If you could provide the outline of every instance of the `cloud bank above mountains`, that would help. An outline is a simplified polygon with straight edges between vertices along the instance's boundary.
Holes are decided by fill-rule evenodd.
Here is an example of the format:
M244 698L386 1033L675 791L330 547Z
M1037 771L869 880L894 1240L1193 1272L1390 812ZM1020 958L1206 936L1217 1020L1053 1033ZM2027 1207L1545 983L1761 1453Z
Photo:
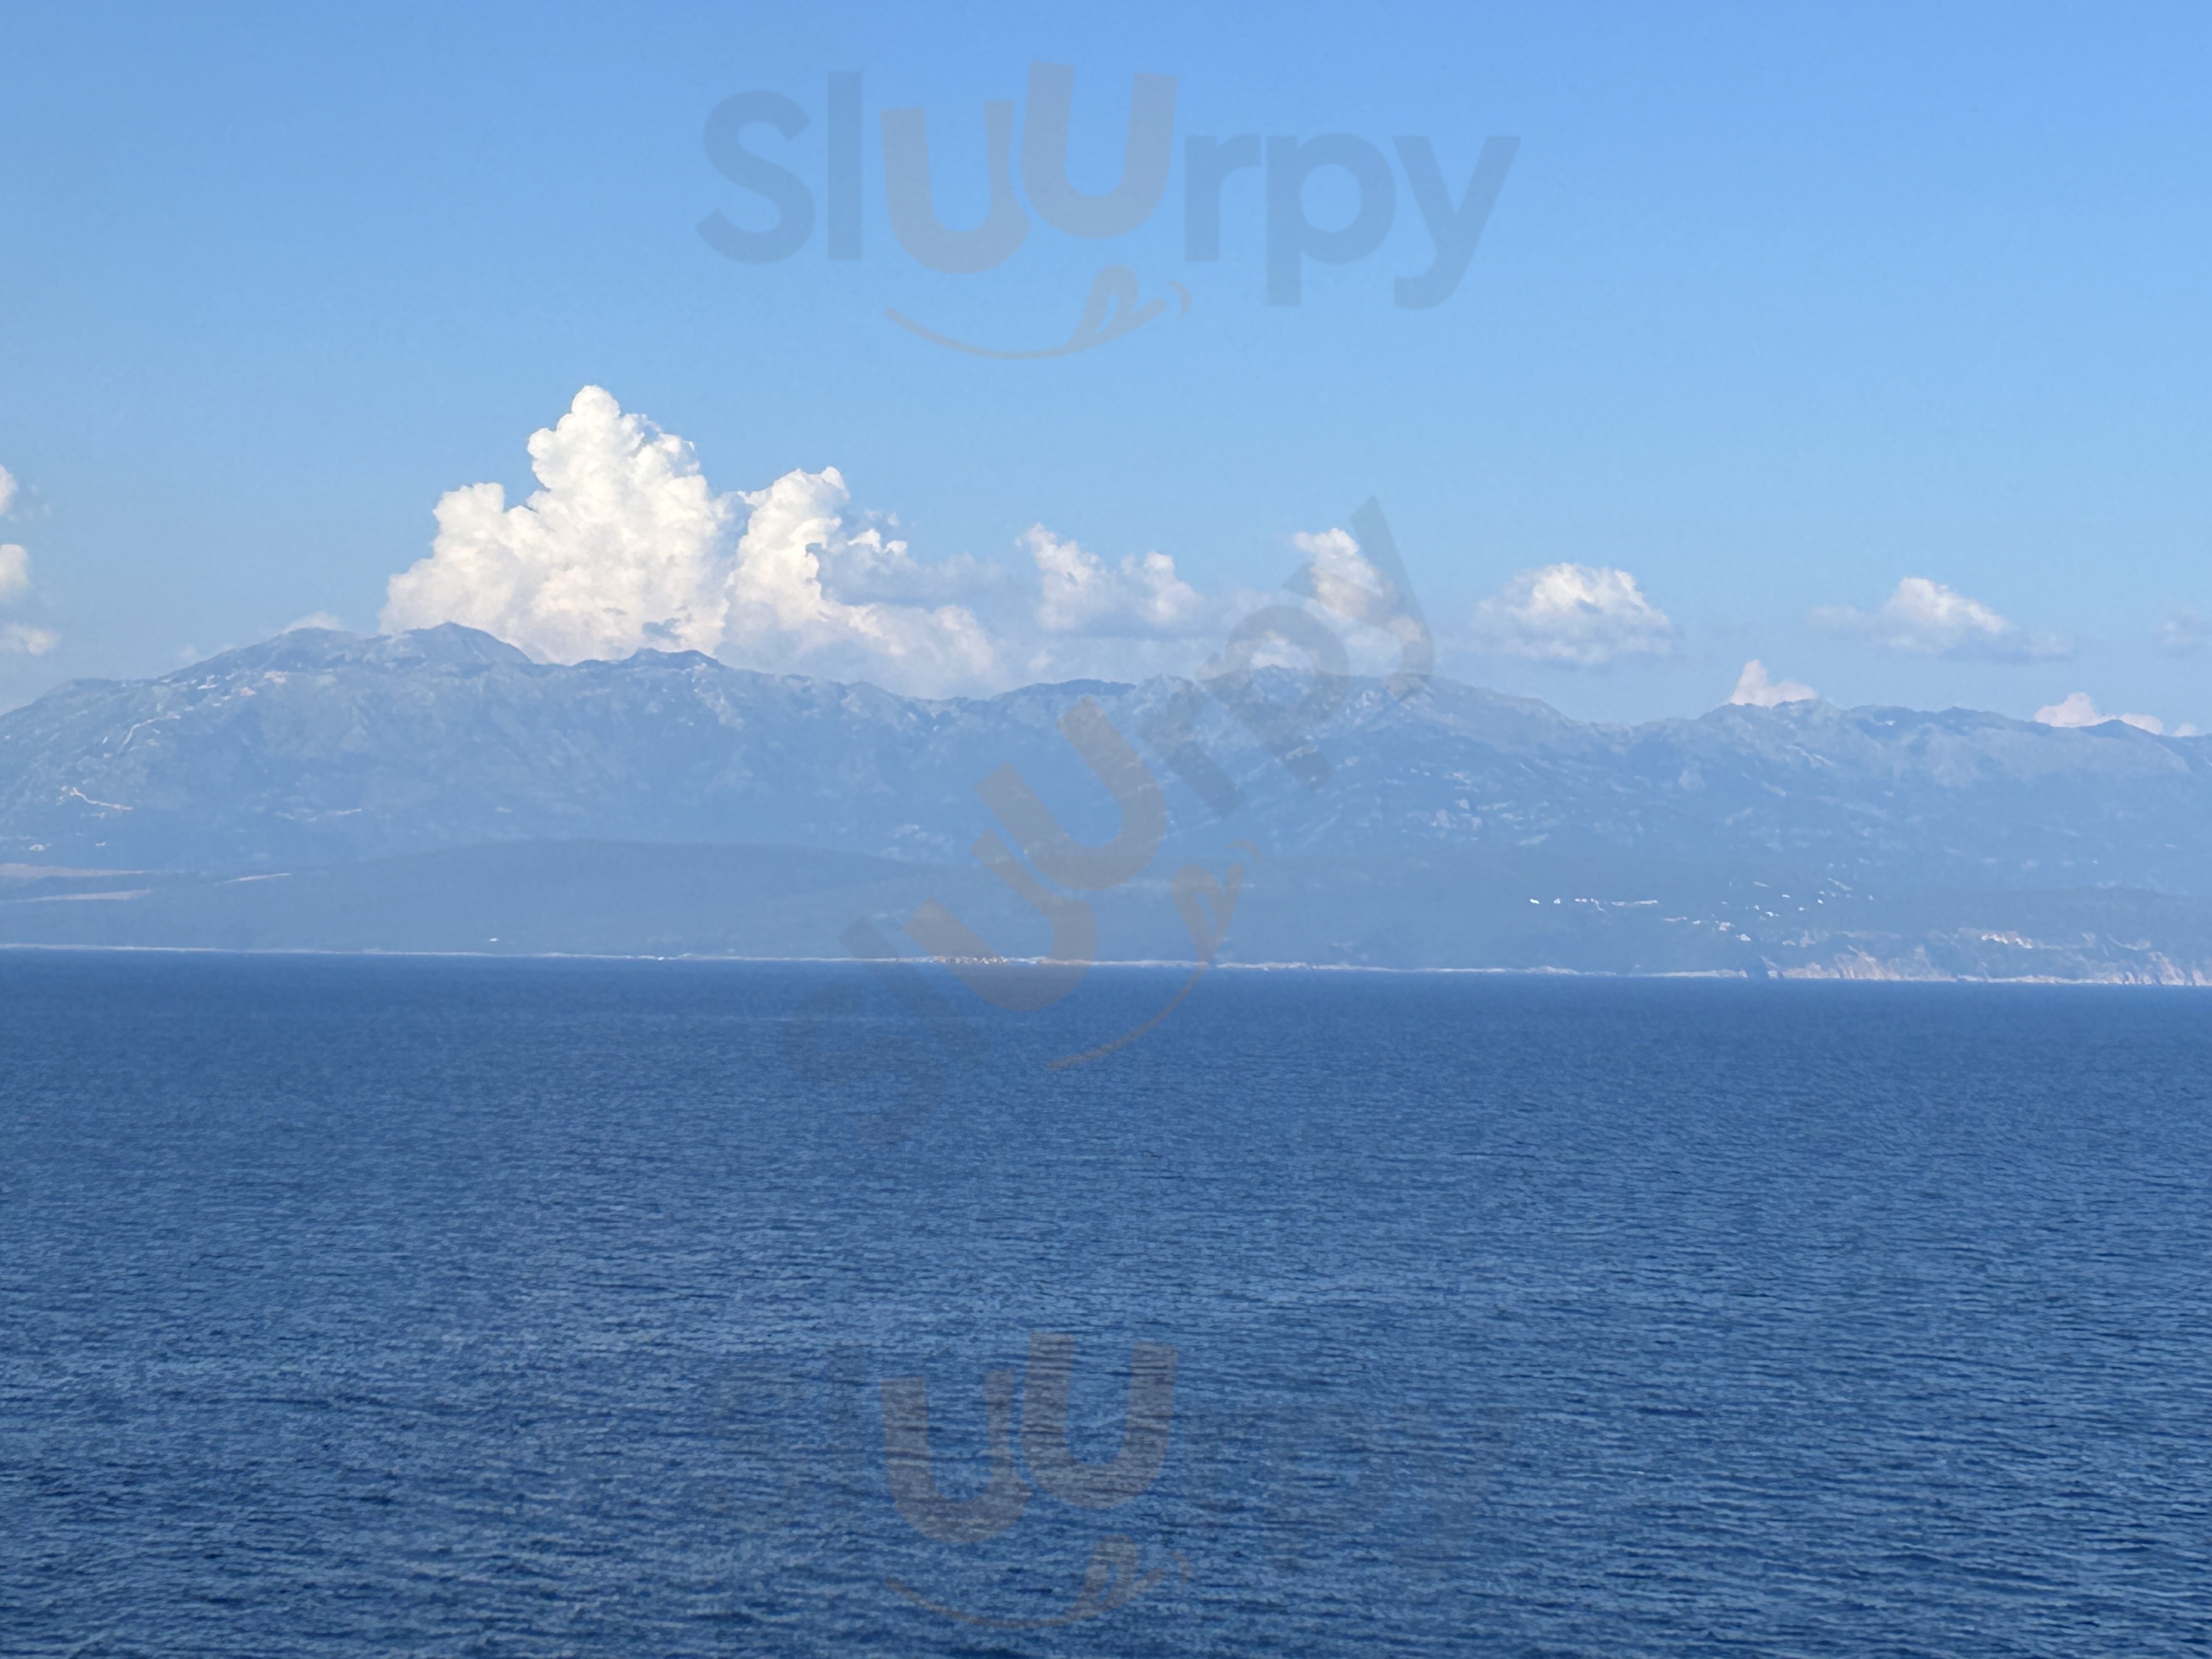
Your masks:
M873 599L869 590L904 586L910 594L958 573L915 573L903 545L855 521L838 471L793 472L753 493L714 494L688 442L622 409L604 389L586 387L556 427L532 434L528 447L540 488L523 504L509 507L500 484L479 483L447 492L434 508L438 528L431 555L391 580L382 624L393 630L455 622L484 629L549 662L621 657L644 647L742 657L754 666L828 672L887 666L915 689L946 690L989 675L991 643L965 608Z
M874 681L900 691L932 696L997 690L1027 679L1193 670L1205 659L1252 596L1206 597L1181 578L1170 556L1153 550L1109 562L1039 524L1019 538L1032 578L1024 585L1007 568L964 554L935 563L915 560L889 517L858 510L838 470L793 471L757 491L716 494L688 442L622 409L603 388L586 387L556 427L534 433L528 446L540 489L514 507L496 483L451 490L438 502L433 553L391 580L381 624L392 631L453 621L484 629L549 662L622 656L641 648L702 651L750 668Z
M1111 559L1040 523L1022 534L1014 567L964 554L930 563L915 558L891 517L857 508L837 468L791 471L757 491L716 493L690 444L588 386L555 426L533 434L528 447L539 489L514 506L498 483L473 483L441 498L432 554L391 580L380 623L392 631L454 622L484 629L549 662L624 656L641 648L698 650L749 668L866 680L920 696L985 692L1036 680L1196 672L1243 617L1283 594L1200 592L1158 550ZM1626 569L1565 562L1522 572L1444 638L1463 653L1583 669L1673 653L1680 631ZM1363 610L1334 588L1382 587L1347 530L1334 527L1290 538L1311 569L1316 601L1340 620ZM1401 646L1393 635L1353 623L1347 642L1356 672L1393 672Z
M390 580L380 625L393 631L453 622L483 629L550 663L623 657L642 648L700 651L745 668L875 683L911 696L986 694L1036 681L1199 672L1243 617L1285 595L1200 590L1164 551L1105 556L1042 523L1022 533L1007 563L962 553L932 562L915 557L893 516L857 507L838 468L792 471L755 490L717 492L689 442L587 386L558 421L527 441L538 489L516 505L495 482L450 489L437 501L431 554ZM1438 645L1480 673L1484 663L1581 672L1683 659L1684 630L1626 568L1565 561L1521 570L1492 595L1437 623ZM1893 656L2029 665L2070 656L2072 641L2026 629L1987 605L1924 576L1907 576L1875 611L1832 605L1810 613L1814 627ZM1311 596L1338 626L1364 609L1334 588L1384 587L1346 530L1334 527L1289 538L1307 563ZM1766 708L1814 695L1750 662L1729 700ZM1355 623L1347 641L1355 672L1393 672L1401 642ZM0 547L0 602L28 584L26 555ZM52 637L17 627L0 633L0 648L44 650ZM2177 611L2167 649L2195 643L2198 619ZM14 492L14 479L0 471L0 503Z

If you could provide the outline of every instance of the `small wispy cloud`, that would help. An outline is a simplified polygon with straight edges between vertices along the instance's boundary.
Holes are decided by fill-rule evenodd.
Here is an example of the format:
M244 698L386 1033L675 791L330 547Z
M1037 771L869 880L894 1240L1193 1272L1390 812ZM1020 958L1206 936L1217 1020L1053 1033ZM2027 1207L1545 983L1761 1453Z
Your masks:
M12 623L0 629L0 652L40 656L51 652L59 642L59 635L51 629L21 623Z
M10 510L19 488L17 481L12 473L4 466L0 466L0 515L3 515Z
M2089 694L2076 690L2060 702L2038 709L2033 717L2036 722L2058 728L2086 728L2117 721L2155 735L2164 735L2167 731L2162 720L2154 715L2138 713L2106 714L2100 711ZM2198 735L2196 726L2185 724L2175 728L2171 735L2185 737Z
M292 622L278 631L281 635L306 629L319 629L344 631L344 623L330 612L319 611Z
M2179 656L2193 654L2212 639L2212 623L2193 607L2180 606L2174 609L2154 633L2160 651L2170 655Z
M1893 654L2004 662L2048 660L2071 656L2074 647L2070 638L2027 630L1982 602L1925 577L1905 577L1880 608L1871 613L1847 606L1822 607L1810 613L1813 623L1831 632L1861 638Z
M1622 568L1559 563L1519 573L1499 594L1477 605L1471 618L1471 634L1477 648L1502 655L1574 666L1599 666L1625 657L1671 653L1680 631L1668 615L1644 594L1633 575Z
M1808 684L1787 679L1774 681L1762 661L1754 659L1745 665L1729 701L1729 705L1770 708L1790 702L1817 700L1818 693Z

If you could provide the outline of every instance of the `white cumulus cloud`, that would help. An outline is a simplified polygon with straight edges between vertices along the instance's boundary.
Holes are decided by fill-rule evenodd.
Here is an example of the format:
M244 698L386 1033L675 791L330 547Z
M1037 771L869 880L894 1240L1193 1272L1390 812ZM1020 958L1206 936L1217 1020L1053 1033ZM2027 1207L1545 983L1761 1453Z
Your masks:
M1352 672L1387 678L1402 672L1410 661L1433 662L1434 647L1415 601L1409 609L1390 578L1369 560L1353 535L1342 527L1291 535L1291 544L1306 557L1304 565L1291 586L1311 598L1328 625L1342 634ZM1243 611L1279 601L1249 593L1242 600ZM1298 654L1286 649L1282 657L1295 665ZM1264 647L1255 661L1268 659Z
M436 505L433 554L390 581L383 622L392 630L454 622L489 631L547 660L565 661L627 654L642 646L709 649L720 640L726 603L727 562L722 545L737 508L730 500L713 495L688 444L622 410L607 392L586 386L556 427L532 434L528 447L540 488L524 504L509 507L498 483L478 483L448 492Z
M1324 609L1340 616L1358 618L1364 617L1389 584L1365 559L1354 536L1341 527L1310 533L1293 533L1290 541L1306 558L1311 574L1312 595Z
M817 473L792 471L762 490L742 496L748 519L728 573L722 631L714 644L697 646L744 666L842 678L876 678L905 691L940 692L994 683L998 658L994 643L969 609L949 604L931 608L881 603L846 604L825 591L822 574L824 563L904 562L904 547L884 544L873 528L851 531L847 488L835 467Z
M1818 693L1808 684L1787 679L1774 681L1762 661L1754 659L1745 665L1729 701L1731 705L1769 708L1796 702L1817 700Z
M28 552L21 544L0 544L0 605L9 604L30 592L33 586ZM0 653L43 656L60 644L59 635L50 629L15 622L0 628ZM18 480L4 467L0 467L0 516L11 508L19 490Z
M1811 613L1814 623L1832 631L1859 636L1894 654L2013 662L2051 659L2071 655L2072 642L2060 636L2028 632L1984 604L1926 577L1905 577L1877 611L1865 612L1849 606L1822 607Z
M1017 538L1011 562L961 555L927 562L915 557L892 516L859 510L837 469L790 471L757 491L716 492L690 447L595 386L584 388L563 417L528 442L538 489L514 506L496 483L452 489L438 501L431 554L391 580L380 624L389 631L456 623L483 629L548 662L623 657L641 648L697 649L742 667L877 683L919 696L1000 690L1024 681L1198 672L1243 615L1285 596L1201 592L1158 550L1106 557L1039 523ZM1343 585L1341 612L1360 615L1349 590L1383 586L1343 530L1292 538L1316 568L1316 592ZM1352 661L1365 669L1361 634L1377 635L1376 672L1389 672L1401 653L1388 632L1351 623Z
M9 605L29 593L33 586L29 555L22 544L0 544L0 605ZM59 635L50 629L23 623L10 623L0 628L0 653L43 656L59 644ZM0 468L0 513L5 513L17 490L16 480L3 468Z
M1581 666L1597 666L1625 656L1663 654L1672 650L1680 631L1671 619L1642 592L1634 577L1625 569L1561 562L1518 574L1499 594L1476 605L1471 629L1477 647L1499 654Z
M381 623L391 631L453 622L483 629L550 662L617 657L644 648L702 650L750 667L883 679L906 690L937 690L989 680L995 663L991 642L967 609L857 599L858 592L927 592L932 582L957 584L972 571L928 572L877 528L856 521L840 473L793 471L756 493L714 494L688 443L620 407L605 390L586 386L556 427L534 433L528 446L540 488L513 507L496 483L451 490L437 504L433 554L391 580Z
M2146 714L2130 713L2109 714L2100 712L2089 693L2075 691L2059 702L2039 708L2033 718L2039 723L2062 728L2091 727L2115 720L2154 734L2165 734L2166 727L2158 717ZM2197 736L2195 727L2185 725L2175 729L2174 736Z
M1111 567L1073 540L1059 538L1040 523L1024 533L1022 543L1038 574L1040 589L1035 611L1037 623L1047 633L1119 634L1144 636L1188 635L1205 628L1212 619L1206 600L1177 575L1171 556L1155 551L1127 556Z

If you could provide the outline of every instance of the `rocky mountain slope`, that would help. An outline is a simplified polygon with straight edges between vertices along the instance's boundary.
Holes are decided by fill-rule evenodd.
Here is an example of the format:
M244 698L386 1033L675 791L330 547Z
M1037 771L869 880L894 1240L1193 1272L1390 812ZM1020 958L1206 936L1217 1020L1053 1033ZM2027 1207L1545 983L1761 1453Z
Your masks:
M1133 741L1175 691L1172 684L1042 685L985 700L912 701L872 688L750 673L692 653L546 666L481 633L451 626L386 638L303 629L149 682L78 682L0 718L0 861L245 873L507 842L580 838L678 843L780 843L909 860L957 862L993 820L973 787L1001 763L1015 766L1080 838L1104 840L1117 823L1112 802L1054 725L1087 696ZM1345 857L1462 848L1508 848L1705 862L1765 859L1862 887L1991 889L2114 886L2212 896L2212 738L2162 738L2120 725L2062 731L1986 714L1796 704L1623 727L1579 724L1540 704L1439 680L1407 702L1362 680L1313 736L1329 775L1302 782L1216 702L1196 717L1192 736L1243 795L1225 817L1207 806L1151 751L1170 805L1170 852L1249 836L1268 854Z
M1188 959L1194 950L1169 878L1187 860L1247 871L1223 960L1421 967L2212 982L2212 738L2160 738L2121 725L2062 731L1980 713L1791 705L1621 727L1576 723L1543 705L1437 679L1404 700L1377 681L1352 681L1310 733L1285 733L1176 682L1040 685L988 700L912 701L872 688L749 673L691 653L546 666L481 633L452 626L385 638L301 630L149 682L79 682L0 718L0 944L831 956L855 917L894 937L919 903L938 898L1011 957L1047 950L1040 916L976 860L977 837L1004 828L975 786L1010 765L1079 842L1109 842L1121 810L1059 727L1091 699L1164 782L1165 844L1144 873L1091 897L1103 959ZM1254 689L1287 708L1310 688L1268 670ZM1187 749L1160 725L1182 706Z

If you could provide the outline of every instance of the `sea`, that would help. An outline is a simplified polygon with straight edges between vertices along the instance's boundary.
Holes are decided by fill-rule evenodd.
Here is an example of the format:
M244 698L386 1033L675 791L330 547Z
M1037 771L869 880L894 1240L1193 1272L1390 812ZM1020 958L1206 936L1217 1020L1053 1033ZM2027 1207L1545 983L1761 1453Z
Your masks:
M1097 969L1066 1000L1036 1010L848 964L0 952L0 1653L88 1656L2184 1656L2212 1650L2212 993L2133 988L1772 983L1282 970Z

